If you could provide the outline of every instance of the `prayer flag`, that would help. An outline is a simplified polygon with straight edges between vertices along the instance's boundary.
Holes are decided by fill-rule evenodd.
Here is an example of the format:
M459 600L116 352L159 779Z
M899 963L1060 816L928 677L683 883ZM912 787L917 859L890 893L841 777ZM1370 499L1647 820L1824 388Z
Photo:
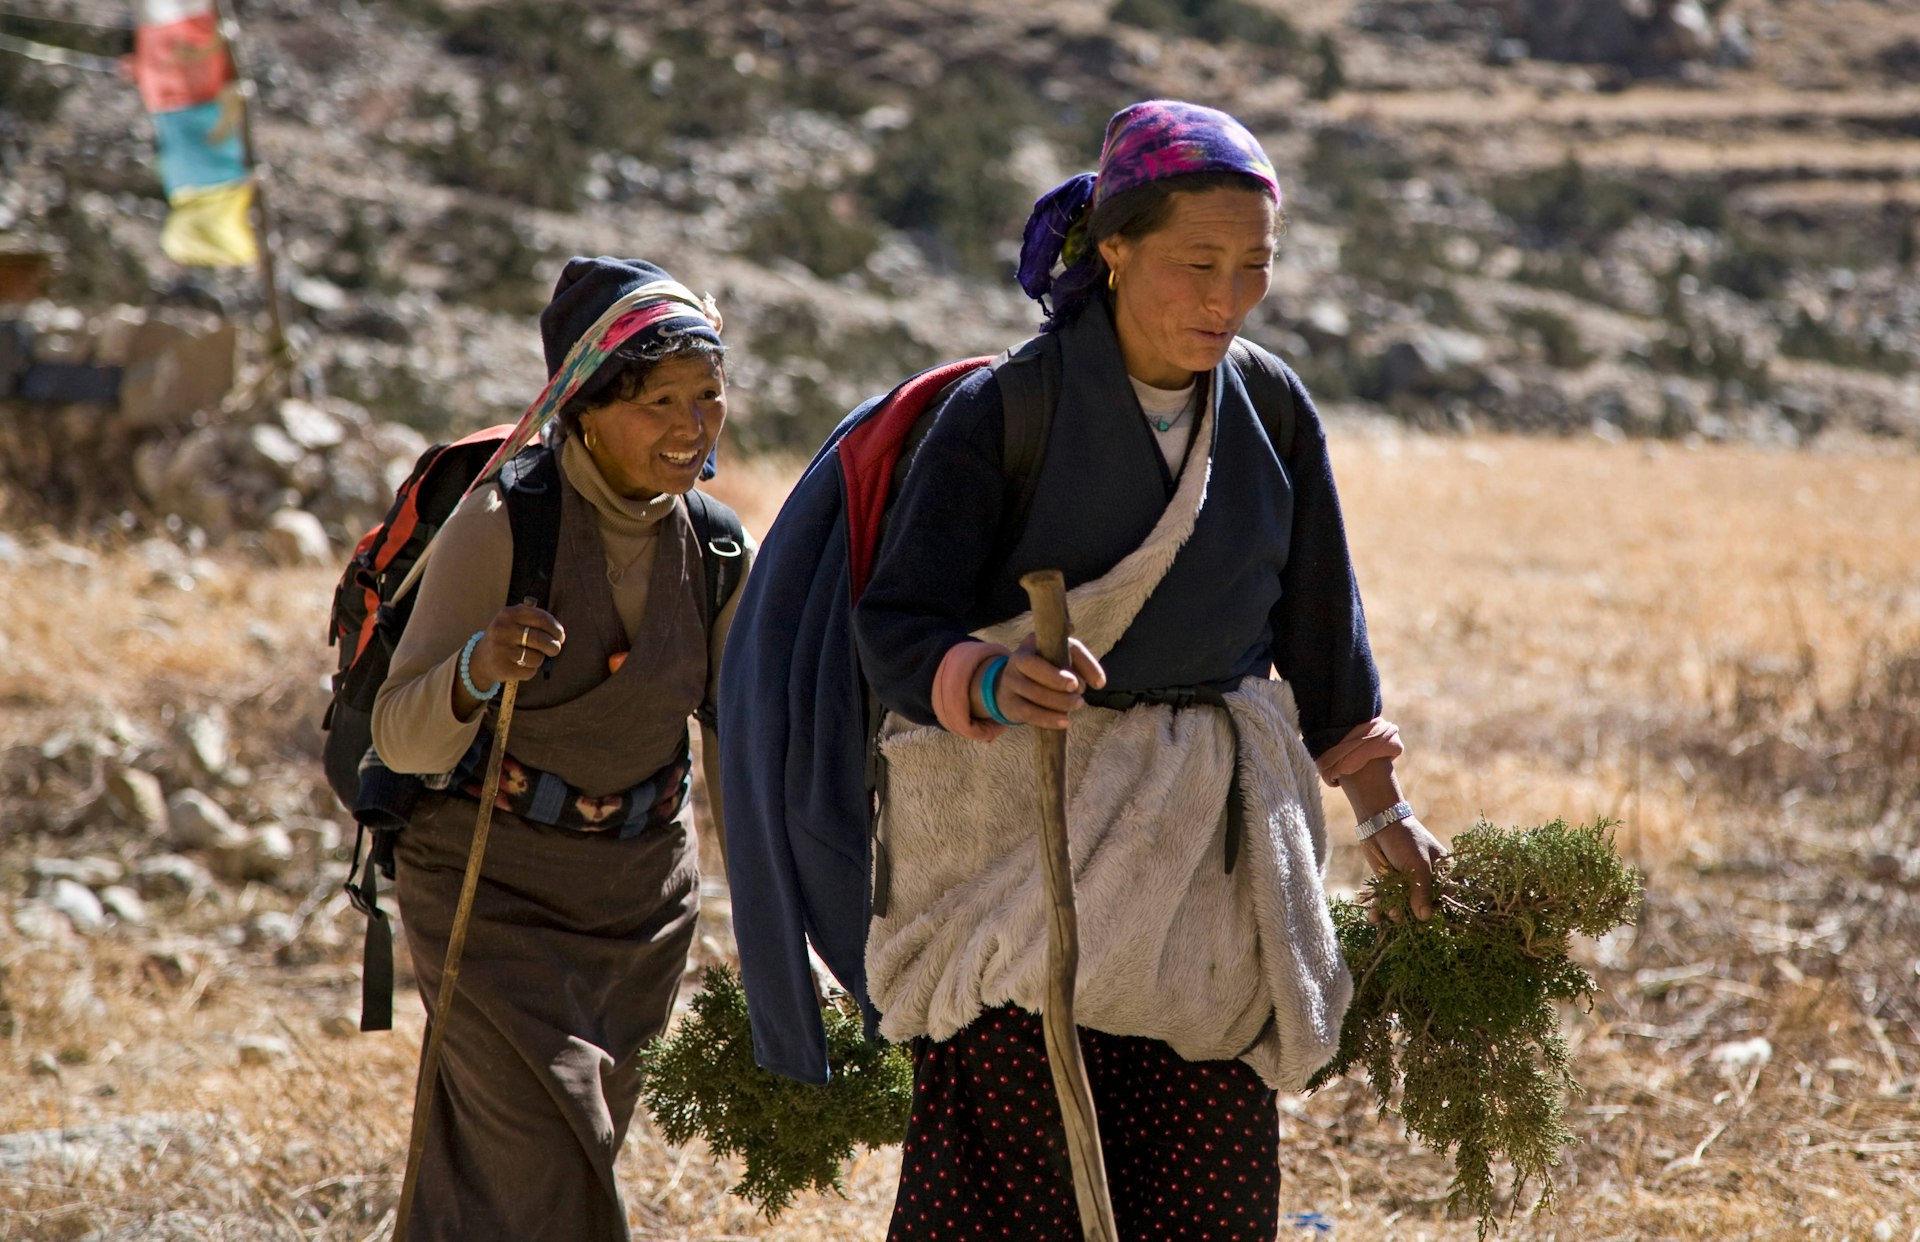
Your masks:
M136 27L131 72L149 112L159 114L213 101L235 76L210 0L144 0Z
M171 202L180 190L226 185L244 179L248 173L241 139L239 109L244 104L235 94L225 99L152 115L158 139L158 158L162 184Z
M250 181L241 181L230 185L182 189L170 198L172 208L159 240L167 256L180 264L208 266L246 266L258 261L258 251L249 220L253 191Z
M172 210L161 236L162 249L178 263L210 266L240 266L256 261L258 253L248 216L253 197L242 133L244 103L212 0L139 0L131 72L155 126L160 177Z

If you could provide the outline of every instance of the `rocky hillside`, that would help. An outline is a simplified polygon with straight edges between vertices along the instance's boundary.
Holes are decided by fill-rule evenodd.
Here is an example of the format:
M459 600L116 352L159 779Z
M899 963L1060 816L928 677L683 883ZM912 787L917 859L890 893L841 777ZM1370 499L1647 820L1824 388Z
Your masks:
M1342 497L1390 702L1413 739L1408 788L1435 829L1615 814L1651 894L1640 930L1592 948L1601 997L1571 1024L1582 1085L1558 1218L1515 1212L1514 1238L1919 1239L1920 935L1920 499L1911 464L1920 436L1920 19L1913 0L1329 0L748 0L694 7L649 0L238 0L299 371L294 399L263 383L262 303L253 273L188 272L162 258L151 126L126 81L16 56L19 40L106 58L126 51L122 0L0 0L0 628L0 1076L0 1241L380 1238L398 1193L421 1017L402 955L398 1031L356 1034L362 922L341 892L353 835L319 774L326 607L339 560L428 438L516 415L543 379L532 317L567 254L602 251L658 257L726 308L737 414L721 494L764 530L804 454L851 403L929 360L1001 346L1036 320L1010 278L1013 241L1032 196L1090 161L1114 106L1161 93L1221 103L1252 124L1280 165L1290 220L1273 292L1249 331L1293 360L1338 421ZM1471 1237L1442 1207L1448 1173L1352 1082L1287 1107L1285 1205L1365 1238ZM640 1239L880 1237L898 1154L862 1155L848 1190L769 1224L725 1191L738 1174L640 1122L620 1171ZM118 395L29 401L5 385L22 358L77 382L112 371ZM725 887L712 857L696 966L731 955ZM54 254L44 290L8 303L13 255ZM1365 874L1355 847L1334 846L1335 883Z
M222 413L103 436L95 417L71 444L15 406L0 423L10 481L42 493L54 460L78 456L100 466L37 504L13 498L22 515L148 521L181 504L132 463L198 435L195 461L244 483L236 503L182 519L220 532L253 529L285 502L320 513L338 542L382 489L376 459L403 459L420 441L374 428L396 423L430 436L517 413L541 380L532 316L565 255L593 251L651 255L720 297L736 344L737 445L807 451L852 402L929 360L1018 338L1035 318L1008 275L1018 227L1034 194L1093 159L1102 123L1118 103L1164 93L1220 103L1252 124L1281 166L1291 220L1274 290L1251 332L1293 359L1321 398L1435 427L1492 427L1804 443L1835 435L1919 435L1920 20L1902 0L1445 0L1288 6L1268 0L1079 0L1039 7L1002 0L787 0L693 9L648 0L549 7L526 0L378 0L334 6L240 2L241 56L260 88L257 118L306 396L347 428L348 453L255 433L277 411L230 397ZM0 55L0 248L49 247L60 256L47 300L5 313L48 326L121 303L213 306L256 317L261 301L252 275L179 269L157 253L163 203L138 96L119 78ZM0 18L6 33L107 56L129 36L73 23L107 19L103 0L34 0Z

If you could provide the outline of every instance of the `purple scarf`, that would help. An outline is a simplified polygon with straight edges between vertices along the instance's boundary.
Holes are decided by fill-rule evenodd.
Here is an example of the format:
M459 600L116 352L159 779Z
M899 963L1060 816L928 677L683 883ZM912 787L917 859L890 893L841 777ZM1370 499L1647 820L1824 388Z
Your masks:
M1019 283L1029 296L1040 301L1053 289L1060 267L1076 267L1088 258L1086 222L1091 210L1118 194L1156 180L1197 173L1235 171L1262 181L1278 205L1282 196L1273 165L1253 135L1232 116L1212 108L1176 100L1154 100L1134 104L1115 114L1108 124L1097 173L1080 173L1038 199L1025 227L1018 271Z

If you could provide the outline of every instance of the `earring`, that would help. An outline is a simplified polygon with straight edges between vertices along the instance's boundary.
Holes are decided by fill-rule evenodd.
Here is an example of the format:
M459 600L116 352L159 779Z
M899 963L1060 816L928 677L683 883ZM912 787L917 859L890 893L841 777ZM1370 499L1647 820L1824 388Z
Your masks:
M1113 269L1109 269L1107 280L1107 287L1110 292L1117 292L1117 272Z
M597 438L591 429L583 428L582 433L583 443L590 453L598 451L599 443Z

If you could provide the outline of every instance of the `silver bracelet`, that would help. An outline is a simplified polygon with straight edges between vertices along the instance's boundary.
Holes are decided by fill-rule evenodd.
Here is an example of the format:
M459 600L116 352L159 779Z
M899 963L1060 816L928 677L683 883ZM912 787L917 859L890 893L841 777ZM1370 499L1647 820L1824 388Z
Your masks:
M1357 824L1355 831L1357 841L1365 841L1390 825L1412 817L1415 811L1408 802L1401 800L1371 816Z

